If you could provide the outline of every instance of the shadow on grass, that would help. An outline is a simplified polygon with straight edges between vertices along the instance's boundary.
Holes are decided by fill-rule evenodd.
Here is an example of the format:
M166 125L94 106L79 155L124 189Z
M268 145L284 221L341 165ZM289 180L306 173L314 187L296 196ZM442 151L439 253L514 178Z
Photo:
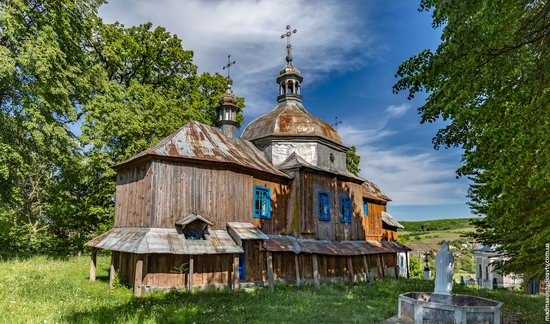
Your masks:
M160 292L146 294L140 299L132 298L125 303L117 305L103 306L73 313L63 317L61 321L74 322L138 322L187 323L222 322L241 323L245 322L254 323L291 322L295 323L334 322L350 321L355 322L379 322L396 312L396 300L392 295L378 290L378 286L368 287L362 284L352 288L348 285L325 285L319 290L309 287L299 287L277 286L276 290L263 289L236 292L228 291L207 291L191 293L174 291L166 293Z
M50 260L57 260L66 261L74 257L74 256L63 253L56 252L46 253L42 252L38 253L28 252L22 252L4 251L0 250L0 261L24 260L26 260L37 257L37 256L41 256L45 257Z

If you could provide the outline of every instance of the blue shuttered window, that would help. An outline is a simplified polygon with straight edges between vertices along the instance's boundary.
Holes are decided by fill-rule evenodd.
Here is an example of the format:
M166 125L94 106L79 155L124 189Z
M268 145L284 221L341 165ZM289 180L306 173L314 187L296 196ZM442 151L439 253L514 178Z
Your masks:
M254 217L259 218L270 219L270 205L271 189L266 187L260 186L254 186Z
M318 210L319 220L324 221L330 221L330 197L328 192L318 192Z
M368 216L368 202L363 202L363 214L365 217Z
M340 206L341 222L344 223L351 223L352 218L351 215L351 199L348 197L343 196L340 200Z

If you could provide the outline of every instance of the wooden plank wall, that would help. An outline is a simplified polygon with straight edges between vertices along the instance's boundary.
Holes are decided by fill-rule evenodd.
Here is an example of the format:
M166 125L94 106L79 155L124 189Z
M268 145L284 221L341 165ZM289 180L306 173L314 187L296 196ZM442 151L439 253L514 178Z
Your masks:
M144 282L146 286L155 287L175 287L188 286L190 280L188 271L189 259L189 255L149 255L149 264ZM193 256L193 286L198 287L205 285L227 285L231 282L233 258L231 254L226 254L222 255L197 255Z
M378 240L382 238L381 212L386 210L385 204L369 200L369 213L367 217L363 216L364 187L359 184L343 181L331 176L307 172L299 172L292 183L284 183L256 178L252 175L221 169L215 166L160 160L155 160L143 164L119 170L117 175L115 227L171 227L179 220L193 212L200 214L215 223L214 228L225 229L227 221L245 221L253 223L266 233L292 235L304 238L311 238L329 240L362 240L367 239ZM258 219L253 217L254 184L272 188L270 220ZM331 222L318 221L318 195L320 191L329 192L331 203ZM341 195L349 195L352 200L352 223L341 223L340 200Z
M188 269L189 255L151 254L145 260L143 274L143 287L153 288L188 287L190 279ZM194 260L193 287L210 286L229 286L232 279L232 267L233 257L230 253L225 255L193 255ZM347 259L351 258L354 275L359 279L368 270L364 268L363 256L338 256L318 255L319 272L321 280L349 280ZM246 254L246 282L267 283L266 251L259 251L257 243L245 244ZM290 252L283 253L273 253L273 267L274 279L294 283L296 277L295 254ZM132 286L134 282L135 266L139 256L135 254L114 252L116 270L120 281ZM298 254L300 277L302 281L313 281L313 259L311 254ZM397 262L395 254L382 254L386 275L393 272ZM378 272L379 255L366 255L367 261L370 272ZM386 269L391 269L390 273Z
M381 212L386 210L386 206L380 202L375 202L369 199L369 212L367 217L363 216L363 205L364 197L363 192L367 190L360 184L340 180L335 177L307 172L300 172L300 184L304 189L301 196L300 221L296 225L300 226L299 231L300 236L304 238L312 238L326 240L363 240L367 239L378 240L382 237L382 232ZM318 192L328 192L330 195L330 221L320 221L318 215ZM345 195L352 199L352 223L341 223L340 198ZM291 201L290 204L295 203Z
M255 178L250 175L203 165L192 165L176 162L155 160L153 164L154 176L153 211L150 223L150 227L171 227L179 220L193 212L201 215L212 221L216 229L225 229L227 221L246 221L254 223L267 233L282 232L286 225L286 206L289 189L287 185ZM253 218L254 185L266 186L272 189L271 206L271 220L262 220Z
M192 212L200 214L214 222L214 229L225 229L227 221L243 221L252 222L267 233L283 234L287 226L287 212L288 196L290 189L289 185L263 179L256 178L252 175L220 169L214 166L167 161L153 160L154 162L119 170L117 177L115 227L173 227L176 222ZM271 220L253 218L253 196L254 184L272 188L271 205Z
M152 195L151 197L152 173L151 162L147 162L142 164L136 165L123 169L117 171L117 177L115 197L116 197L115 210L115 227L135 227L146 226L151 215Z
M189 259L189 255L155 254L149 254L145 260L143 274L143 286L159 288L180 287L187 287L189 284L189 275L188 271ZM193 286L198 287L205 285L228 285L232 277L232 265L233 259L231 254L225 254L223 255L198 255L194 256ZM138 259L138 255L129 253L115 252L115 267L120 281L132 286L134 282L135 270L135 265Z

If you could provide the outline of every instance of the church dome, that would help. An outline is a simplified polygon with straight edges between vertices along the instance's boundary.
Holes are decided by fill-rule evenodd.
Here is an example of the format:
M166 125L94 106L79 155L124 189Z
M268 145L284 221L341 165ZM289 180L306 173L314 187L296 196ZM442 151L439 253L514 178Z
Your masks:
M307 112L299 100L285 100L280 102L272 111L252 121L243 131L241 138L248 140L254 140L271 136L294 137L320 137L336 144L343 145L340 137L334 128L320 119Z

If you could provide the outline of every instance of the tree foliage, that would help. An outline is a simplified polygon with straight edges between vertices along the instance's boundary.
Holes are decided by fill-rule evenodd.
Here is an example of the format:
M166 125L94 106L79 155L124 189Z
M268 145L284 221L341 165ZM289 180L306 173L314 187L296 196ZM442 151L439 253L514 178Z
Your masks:
M361 157L357 154L357 151L355 146L351 146L346 152L346 163L348 171L356 175L358 175L361 170L359 167Z
M462 1L422 0L419 10L432 11L433 28L442 28L441 42L435 51L425 50L403 62L397 72L398 81L394 87L395 92L408 91L409 98L424 90L430 96L419 110L423 122L433 122L439 119L447 120L446 126L438 131L434 139L434 146L460 147L464 150L462 167L457 171L460 176L468 176L472 181L469 192L472 210L483 217L476 220L477 238L481 243L498 245L500 251L509 258L498 265L505 271L535 274L542 273L544 261L544 244L550 241L550 146L550 102L549 98L550 44L550 5L548 1Z
M66 200L70 193L66 192L61 180L63 172L79 159L78 146L68 126L78 119L78 106L88 100L94 78L85 47L86 42L91 36L91 28L96 20L96 11L102 1L84 0L58 1L14 0L0 3L0 231L4 246L18 248L25 247L33 249L51 246L53 242L46 233L51 233L63 219L63 215L58 213L57 202Z
M183 48L181 40L161 27L153 28L150 23L128 28L120 24L104 24L96 14L102 0L63 0L59 1L11 0L0 2L0 244L5 248L23 250L77 249L92 235L109 227L113 220L114 174L111 166L139 152L193 119L209 124L215 122L217 101L228 81L218 74L199 73L192 61L193 53ZM72 133L80 127L81 135ZM243 107L245 102L239 97L239 104Z

